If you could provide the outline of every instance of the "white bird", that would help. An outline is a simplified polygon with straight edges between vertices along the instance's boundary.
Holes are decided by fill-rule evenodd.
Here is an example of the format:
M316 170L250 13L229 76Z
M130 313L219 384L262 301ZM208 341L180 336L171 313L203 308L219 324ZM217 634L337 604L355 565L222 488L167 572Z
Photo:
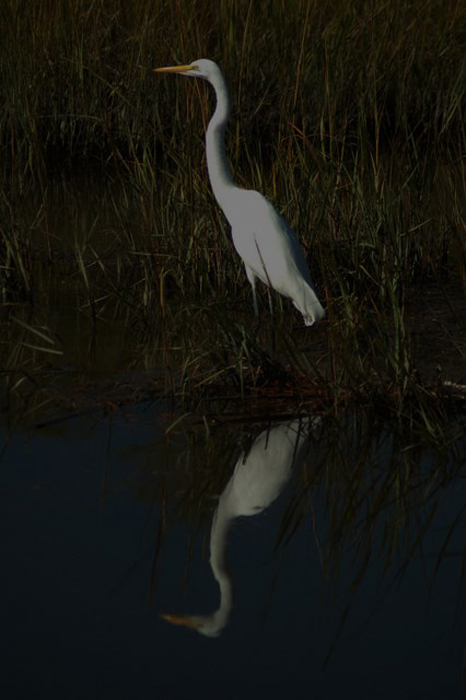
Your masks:
M227 83L218 65L209 59L200 59L190 64L154 69L160 73L174 73L206 79L215 89L217 105L206 132L206 151L209 176L213 192L231 227L233 243L245 266L246 275L252 287L254 310L258 317L258 308L255 285L257 277L269 287L290 299L302 315L307 326L324 317L325 312L315 293L307 264L301 248L290 226L265 197L259 192L238 187L235 183L225 154L224 133L230 114L230 100Z
M210 539L210 565L220 590L220 604L217 610L210 614L202 615L176 615L164 613L160 616L169 622L189 628L209 637L217 637L227 624L233 604L233 585L227 562L227 538L233 519L242 516L253 516L262 513L279 495L288 481L294 469L300 465L306 455L310 429L319 425L319 419L304 417L277 426L270 430L265 430L258 436L247 454L242 453L237 462L232 476L219 498L218 506L214 514Z

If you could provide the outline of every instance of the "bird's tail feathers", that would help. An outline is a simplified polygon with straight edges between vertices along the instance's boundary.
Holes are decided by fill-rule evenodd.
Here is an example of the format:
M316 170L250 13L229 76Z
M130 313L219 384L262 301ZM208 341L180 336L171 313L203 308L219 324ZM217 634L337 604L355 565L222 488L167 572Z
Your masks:
M294 306L299 310L303 317L306 326L312 326L316 320L319 320L325 317L325 311L311 286L306 283L303 283L300 293L293 301Z

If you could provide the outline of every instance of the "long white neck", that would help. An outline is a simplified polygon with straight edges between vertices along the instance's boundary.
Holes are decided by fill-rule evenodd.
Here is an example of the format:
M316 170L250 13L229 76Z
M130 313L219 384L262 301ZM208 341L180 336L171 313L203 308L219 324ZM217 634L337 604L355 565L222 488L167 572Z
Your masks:
M225 129L230 115L231 105L227 84L224 78L220 73L211 83L214 88L217 102L215 111L209 123L206 134L206 149L209 178L214 195L219 205L223 210L228 220L231 204L231 193L238 189L234 182L225 151L224 138Z

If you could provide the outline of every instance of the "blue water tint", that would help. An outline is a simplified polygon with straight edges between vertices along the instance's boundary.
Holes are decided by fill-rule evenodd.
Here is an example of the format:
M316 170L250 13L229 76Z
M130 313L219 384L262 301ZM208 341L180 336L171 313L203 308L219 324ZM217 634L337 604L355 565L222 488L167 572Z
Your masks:
M154 470L176 461L178 446L169 447L150 411L127 420L78 419L46 430L14 433L0 460L1 580L1 654L0 698L161 698L169 700L200 698L366 698L372 700L461 699L465 624L458 556L446 557L430 593L424 569L430 568L450 524L448 515L461 509L465 492L459 488L448 495L424 543L425 562L417 556L401 579L390 586L395 569L383 579L376 555L351 603L347 622L336 639L349 581L348 556L343 556L340 578L330 583L323 575L310 517L304 519L290 542L277 550L275 546L290 487L258 516L236 518L228 537L228 561L236 592L229 623L215 640L160 620L159 612L208 613L217 607L220 597L203 544L209 541L210 523L198 531L182 518L169 524L159 558L154 594L148 595L161 508L150 499L135 498L134 476L149 460ZM454 552L463 546L464 524L448 546ZM192 536L194 545L188 579L184 579L188 544ZM315 504L317 512L326 506L318 498ZM335 646L326 666L324 662L335 639Z

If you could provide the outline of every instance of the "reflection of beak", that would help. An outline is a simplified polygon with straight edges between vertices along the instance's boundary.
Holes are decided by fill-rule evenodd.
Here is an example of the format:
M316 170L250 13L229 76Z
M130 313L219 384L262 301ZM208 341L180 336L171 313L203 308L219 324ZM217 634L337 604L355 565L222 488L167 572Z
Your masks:
M166 613L160 613L160 617L165 620L173 624L186 627L190 629L196 630L197 627L192 617L188 615L177 615Z
M186 72L194 69L194 65L181 65L177 66L163 67L154 69L154 72L163 73L175 73Z

